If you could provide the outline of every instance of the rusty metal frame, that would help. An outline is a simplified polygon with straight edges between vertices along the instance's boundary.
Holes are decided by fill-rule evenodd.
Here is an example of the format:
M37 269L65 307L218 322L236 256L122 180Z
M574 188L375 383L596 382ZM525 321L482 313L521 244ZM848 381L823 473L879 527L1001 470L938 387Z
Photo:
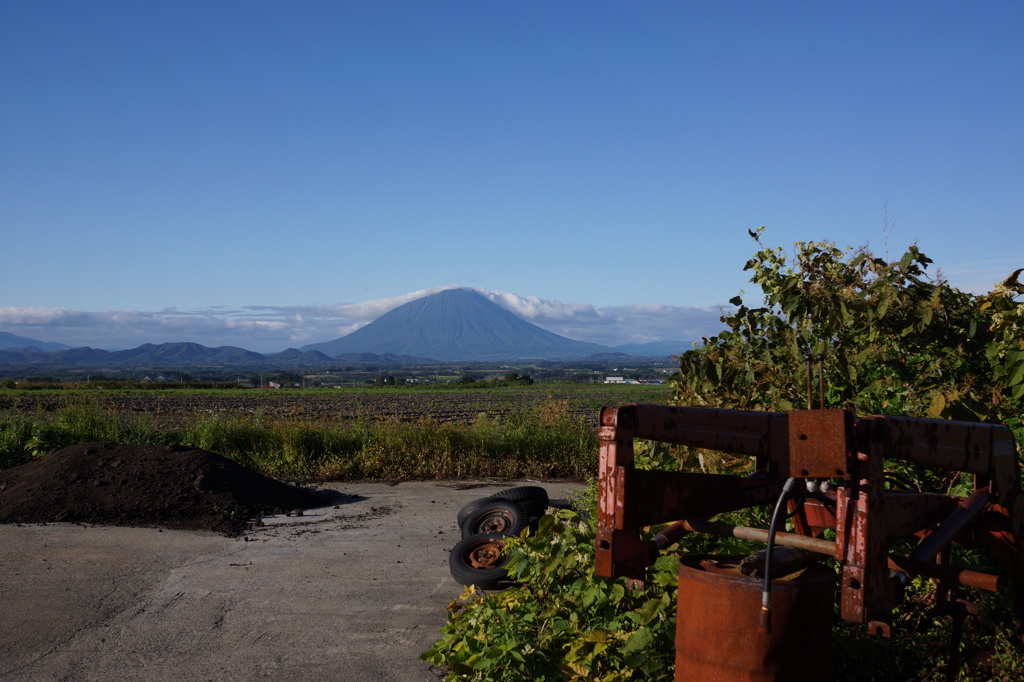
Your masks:
M785 414L689 407L631 404L601 410L598 518L595 571L598 575L643 581L659 550L688 532L713 532L760 540L766 532L707 522L715 514L775 502L787 477L838 480L835 492L810 497L794 516L795 534L780 533L776 543L798 545L836 558L840 567L840 612L843 619L868 625L872 633L890 635L893 608L899 599L896 576L923 575L949 585L957 583L988 590L1004 589L1003 582L993 575L959 570L945 564L951 542L987 548L1008 567L1018 616L1024 619L1024 504L1016 444L1006 426L942 420L879 416L857 418L848 410L795 410ZM633 439L660 441L753 457L756 474L746 477L635 469ZM966 498L937 494L887 490L883 469L884 460L903 460L975 475L975 493ZM908 557L889 552L895 540L916 537L921 541ZM642 540L641 528L675 522L651 540ZM835 540L821 539L825 529L835 530Z

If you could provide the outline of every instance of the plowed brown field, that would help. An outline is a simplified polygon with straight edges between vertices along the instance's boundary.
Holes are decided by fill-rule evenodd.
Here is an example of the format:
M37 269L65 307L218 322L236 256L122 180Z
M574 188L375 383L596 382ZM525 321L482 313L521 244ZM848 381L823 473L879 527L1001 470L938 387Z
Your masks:
M86 399L96 401L112 410L130 414L149 413L166 425L186 423L198 417L213 414L240 415L260 415L276 419L317 420L348 420L355 419L415 421L421 419L465 423L472 422L482 414L499 419L525 408L553 405L579 416L596 425L600 406L640 402L666 402L670 390L664 386L587 386L541 390L421 391L341 391L235 390L205 392L184 390L105 392L85 392ZM0 395L0 411L45 412L57 410L84 395L56 391L38 394L30 393Z

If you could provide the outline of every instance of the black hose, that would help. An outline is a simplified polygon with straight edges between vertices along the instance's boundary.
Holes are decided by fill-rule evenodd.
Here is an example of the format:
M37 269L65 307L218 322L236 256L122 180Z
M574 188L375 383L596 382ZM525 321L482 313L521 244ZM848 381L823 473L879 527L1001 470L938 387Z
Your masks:
M793 496L801 479L793 478L788 478L784 484L778 500L772 514L769 529L765 553L764 582L762 594L762 604L758 630L764 633L770 632L771 592L772 569L772 559L776 535L779 523L785 516L785 509L787 501Z

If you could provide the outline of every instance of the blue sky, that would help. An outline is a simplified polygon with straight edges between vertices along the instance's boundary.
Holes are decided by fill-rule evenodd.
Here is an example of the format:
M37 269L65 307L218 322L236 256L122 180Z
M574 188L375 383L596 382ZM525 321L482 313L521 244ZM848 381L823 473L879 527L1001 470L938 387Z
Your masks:
M714 331L717 305L751 287L741 267L757 247L746 232L763 224L769 245L826 239L897 255L916 241L955 286L980 292L1024 264L1024 40L1024 4L1017 2L385 2L72 2L43 0L0 4L0 220L4 257L0 273L0 330L53 342L109 348L182 340L268 352L336 338L417 295L449 286L476 287L532 321L573 338L610 344L690 337L694 329Z

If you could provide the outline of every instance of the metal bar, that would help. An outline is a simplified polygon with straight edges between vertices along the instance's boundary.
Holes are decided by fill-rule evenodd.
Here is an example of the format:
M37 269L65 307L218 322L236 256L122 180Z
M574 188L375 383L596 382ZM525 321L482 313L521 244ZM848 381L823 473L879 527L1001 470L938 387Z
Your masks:
M825 409L824 384L824 362L825 354L818 354L818 372L819 394L819 409Z
M886 491L883 495L883 503L884 511L882 515L886 538L890 541L897 538L908 538L919 534L938 525L956 509L960 502L960 498L940 494L897 491Z
M600 439L599 464L598 525L595 549L595 572L606 577L618 576L622 571L636 572L636 563L640 555L638 532L624 532L616 529L618 525L617 520L621 516L624 492L620 487L620 469L632 468L634 459L632 426L635 409L630 406L617 407L606 407L601 410L599 435ZM624 566L633 567L631 571Z
M999 576L968 570L960 570L946 565L920 561L907 557L889 554L888 565L891 569L910 574L923 575L927 577L992 592L998 592L1004 588L1003 580Z
M686 520L682 522L687 530L758 542L767 542L768 536L768 530L742 526L737 526L721 522L693 520ZM836 552L836 545L835 541L814 538L783 532L776 532L775 544L802 549L835 557Z
M969 525L990 502L992 497L987 488L976 491L962 502L947 519L934 531L927 536L910 554L910 558L919 561L930 561L936 557L941 550L948 546L956 535Z
M750 411L641 404L632 406L636 412L635 437L715 450L739 455L756 456L767 455L774 458L786 458L788 449L788 418L786 414Z
M956 569L951 567L890 554L886 563L888 568L910 574L923 575L930 578L950 581L966 586L993 592L997 592L1003 588L1002 579L997 576L974 571ZM682 528L691 532L699 532L758 542L767 542L768 530L716 522L693 520L685 520L672 525L673 529L681 524ZM785 532L777 532L775 540L776 544L802 549L834 557L836 553L836 543L832 541L807 537Z
M781 490L781 484L776 480L753 479L721 474L703 474L675 471L651 471L626 468L619 471L624 480L622 510L616 517L617 529L645 527L682 518L703 517L758 505L774 503Z
M886 458L896 458L984 476L991 476L995 443L1000 440L1001 432L1010 433L1006 426L948 420L882 416L859 419L862 423L871 423L871 428L857 435L870 438L870 443L860 443L863 452L872 452Z
M812 408L812 376L812 355L806 352L805 357L806 383L806 409L809 410Z
M653 540L653 542L657 550L661 550L673 544L683 537L688 531L685 521L677 521L664 529L657 534Z
M840 560L842 572L840 602L842 619L852 622L885 624L890 618L897 597L886 566L889 539L886 532L883 457L859 453L848 462L849 472L843 486L839 488L837 498L836 557Z

